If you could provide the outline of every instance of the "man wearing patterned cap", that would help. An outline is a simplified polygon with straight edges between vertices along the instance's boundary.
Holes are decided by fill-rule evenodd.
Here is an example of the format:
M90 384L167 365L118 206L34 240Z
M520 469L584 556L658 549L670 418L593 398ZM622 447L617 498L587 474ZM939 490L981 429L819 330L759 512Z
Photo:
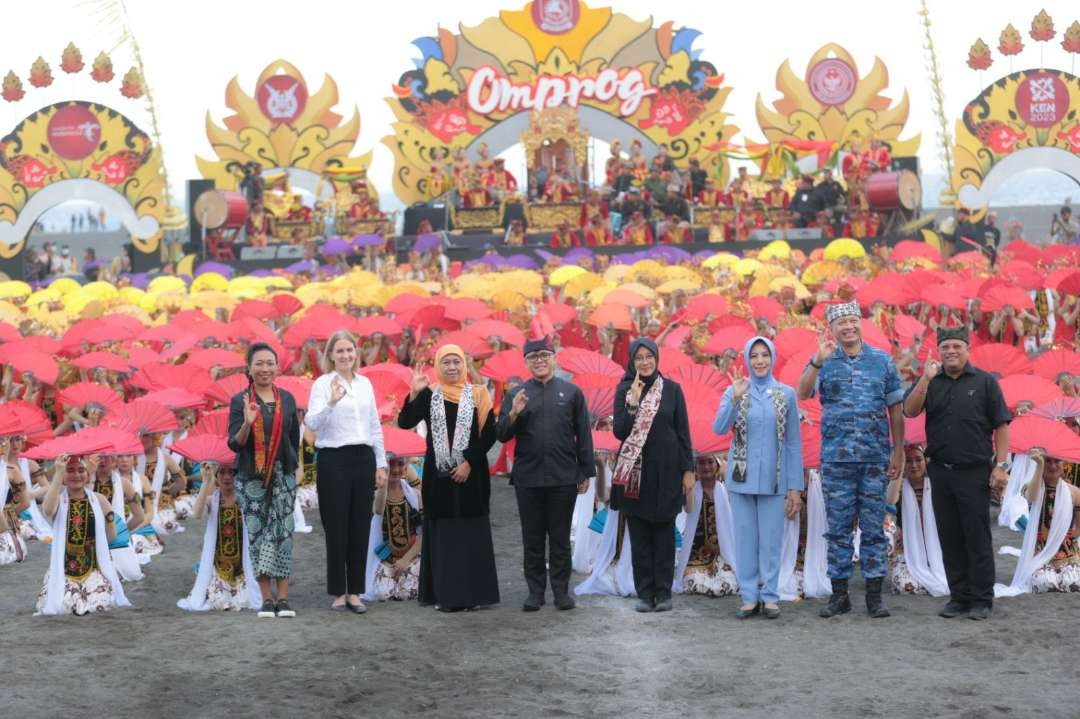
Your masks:
M801 400L819 395L822 407L821 434L821 472L827 512L828 573L832 583L832 596L820 615L826 618L851 611L848 582L852 572L853 540L856 522L861 531L860 557L862 573L866 583L866 606L871 618L889 617L889 611L881 599L882 584L888 570L888 542L883 529L888 481L899 479L904 466L904 425L902 407L903 393L895 366L887 353L864 344L861 337L861 312L857 302L829 306L826 314L830 335L822 338L817 355L811 359L800 379L798 390ZM890 430L894 444L890 447Z

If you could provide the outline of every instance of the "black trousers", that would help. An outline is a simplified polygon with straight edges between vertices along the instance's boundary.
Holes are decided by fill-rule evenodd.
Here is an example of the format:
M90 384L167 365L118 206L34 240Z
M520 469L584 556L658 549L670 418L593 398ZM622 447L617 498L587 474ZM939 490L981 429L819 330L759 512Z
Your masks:
M633 574L638 597L648 602L657 602L670 599L675 567L675 521L651 522L628 514L627 521L631 544Z
M932 500L947 578L952 599L966 604L992 606L994 594L995 567L991 533L990 508L989 467L950 470L937 463L930 462L928 471L932 484Z
M557 597L566 596L572 569L570 536L573 512L577 495L576 484L551 487L515 487L521 525L524 554L524 573L530 595L544 596L549 578L553 593Z
M327 570L327 593L335 597L347 594L362 594L365 590L366 564L374 494L375 460L373 449L367 445L348 445L338 448L319 448L316 455L317 475L316 487L319 503L319 511L325 535Z

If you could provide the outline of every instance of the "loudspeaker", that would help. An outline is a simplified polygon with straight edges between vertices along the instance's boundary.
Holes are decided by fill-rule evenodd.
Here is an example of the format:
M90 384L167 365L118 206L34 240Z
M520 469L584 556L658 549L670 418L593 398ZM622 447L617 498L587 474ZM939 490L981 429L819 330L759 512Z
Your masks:
M194 210L195 200L204 192L215 188L214 180L201 179L187 180L187 215L189 219L189 242L193 252L201 256L203 251L202 242L202 227Z
M775 229L755 229L749 236L749 241L766 242L782 239L784 238L784 234L783 230Z
M787 239L792 240L819 240L822 236L822 230L819 228L792 228L787 231Z
M277 247L277 252L276 257L279 259L302 259L303 255L303 247L299 245L281 245Z
M402 235L417 235L417 227L422 219L428 219L434 231L448 230L447 224L448 212L445 204L432 207L420 204L405 209Z
M909 157L896 157L892 158L890 169L895 172L904 170L908 170L917 175L919 174L919 159L915 156Z
M269 247L240 247L240 260L246 261L251 260L271 260L276 258L278 249L277 247L267 246Z

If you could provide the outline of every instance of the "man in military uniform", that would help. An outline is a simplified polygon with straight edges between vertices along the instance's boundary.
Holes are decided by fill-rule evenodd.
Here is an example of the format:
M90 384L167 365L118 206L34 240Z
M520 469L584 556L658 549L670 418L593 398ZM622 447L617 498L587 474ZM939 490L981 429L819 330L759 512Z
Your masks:
M800 379L798 390L802 400L818 394L822 405L821 475L827 513L828 573L832 583L832 596L820 615L827 618L850 611L852 607L848 593L848 581L852 573L853 539L856 523L861 531L860 560L866 587L866 606L871 618L887 617L890 613L880 597L888 566L887 557L888 543L884 530L887 483L900 477L904 462L904 424L902 410L903 390L895 367L889 354L864 344L860 335L861 312L857 302L829 306L827 314L830 336L822 338L817 355L811 359ZM894 443L890 452L890 428Z

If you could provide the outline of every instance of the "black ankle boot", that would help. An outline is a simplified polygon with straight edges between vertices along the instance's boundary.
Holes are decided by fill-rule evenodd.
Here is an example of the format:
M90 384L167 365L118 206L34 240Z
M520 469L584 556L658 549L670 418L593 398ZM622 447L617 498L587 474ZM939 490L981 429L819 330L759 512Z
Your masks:
M830 618L837 615L847 613L851 611L852 607L848 593L848 581L845 579L834 579L831 581L832 587L832 594L826 607L821 610L819 615L824 618Z
M882 599L882 592L883 578L866 579L866 604L869 616L873 618L884 618L890 616L890 611L885 605Z

